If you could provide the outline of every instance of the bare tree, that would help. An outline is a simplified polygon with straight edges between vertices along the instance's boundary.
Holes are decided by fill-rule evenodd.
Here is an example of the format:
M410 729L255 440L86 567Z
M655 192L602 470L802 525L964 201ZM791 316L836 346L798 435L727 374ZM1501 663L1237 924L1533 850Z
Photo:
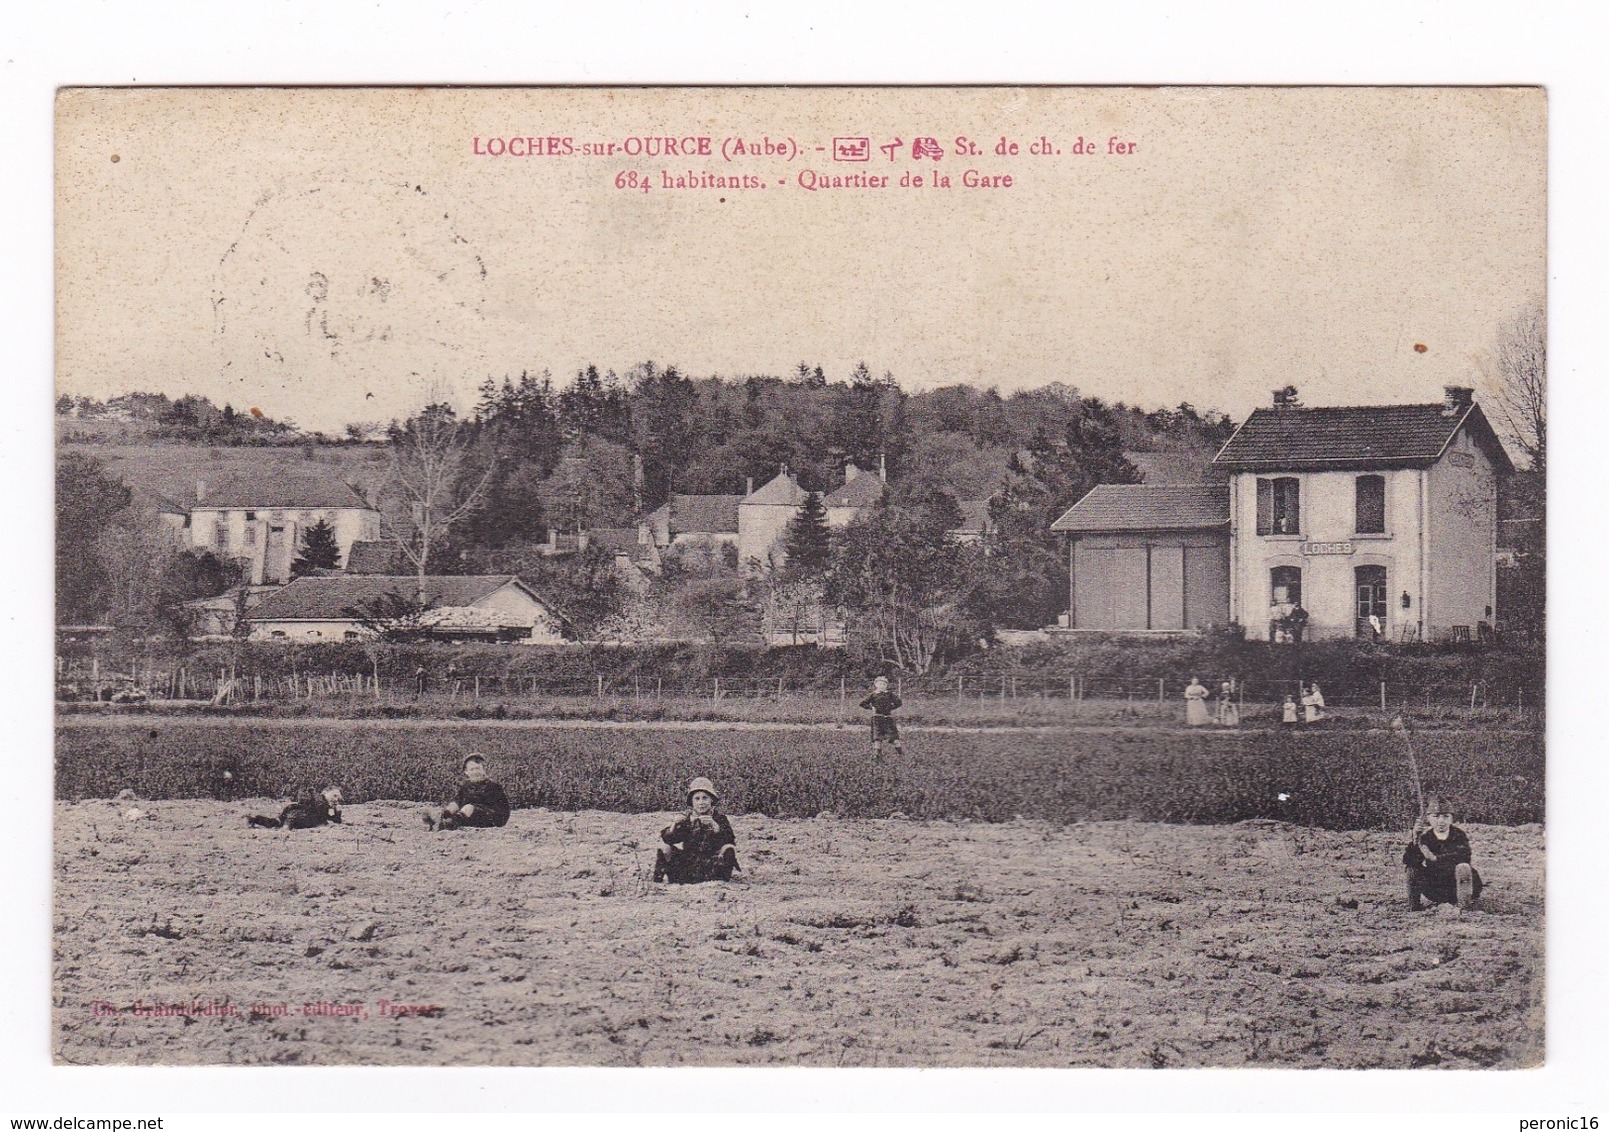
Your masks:
M1545 472L1546 444L1546 312L1539 302L1526 308L1504 327L1493 355L1490 378L1496 388L1496 410L1501 422L1534 471Z
M481 505L496 465L490 458L483 468L470 465L471 430L447 402L436 400L403 426L392 429L389 468L378 494L383 537L397 546L416 570L421 595L433 550L438 550L453 525Z

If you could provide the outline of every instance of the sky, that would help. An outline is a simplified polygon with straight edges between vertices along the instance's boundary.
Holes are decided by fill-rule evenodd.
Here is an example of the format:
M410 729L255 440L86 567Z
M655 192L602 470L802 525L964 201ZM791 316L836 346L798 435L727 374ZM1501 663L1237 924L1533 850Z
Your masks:
M1057 381L1148 408L1187 402L1243 416L1289 382L1313 405L1439 400L1443 384L1475 384L1505 322L1545 295L1546 96L1537 88L454 89L188 89L65 90L57 99L57 388L100 397L135 390L196 394L324 430L406 416L439 391L467 407L484 378L547 371L561 384L588 363L622 372L649 358L696 376L786 375L802 360L844 379L859 360L913 390L960 382L1010 391ZM509 138L569 138L570 153L492 156ZM866 138L867 161L833 160L856 152L834 138ZM889 179L880 187L828 187L853 177ZM675 137L676 156L642 151ZM993 183L969 188L967 170Z

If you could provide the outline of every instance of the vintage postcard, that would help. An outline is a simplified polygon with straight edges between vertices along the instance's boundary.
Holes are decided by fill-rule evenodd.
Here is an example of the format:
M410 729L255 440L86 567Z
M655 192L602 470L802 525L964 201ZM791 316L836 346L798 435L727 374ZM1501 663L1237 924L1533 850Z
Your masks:
M71 1064L1525 1069L1545 1063L1546 94L1539 88L854 88L66 88L57 97L56 703L53 1056Z

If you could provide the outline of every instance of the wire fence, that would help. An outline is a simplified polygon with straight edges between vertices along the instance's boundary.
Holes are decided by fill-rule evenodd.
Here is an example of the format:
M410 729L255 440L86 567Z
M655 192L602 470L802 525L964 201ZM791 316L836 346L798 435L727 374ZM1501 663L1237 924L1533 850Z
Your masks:
M843 714L873 691L844 679L835 687L785 678L668 678L643 674L559 676L417 672L401 678L372 672L297 672L269 675L177 665L133 664L126 669L112 669L92 660L58 658L56 699L63 702L137 703L159 701L229 705L346 699L352 703L424 701L453 704L483 700L554 700L644 704L677 702L834 704ZM911 678L891 676L891 690L915 707L922 702L989 705L1060 701L1076 712L1084 703L1165 709L1182 705L1186 680L1034 673ZM1523 710L1542 708L1537 689L1490 683L1381 681L1322 690L1325 707L1397 711L1473 711L1496 708ZM1299 704L1312 681L1296 679L1257 681L1232 676L1206 683L1210 706L1228 700L1240 706L1279 705L1288 696Z

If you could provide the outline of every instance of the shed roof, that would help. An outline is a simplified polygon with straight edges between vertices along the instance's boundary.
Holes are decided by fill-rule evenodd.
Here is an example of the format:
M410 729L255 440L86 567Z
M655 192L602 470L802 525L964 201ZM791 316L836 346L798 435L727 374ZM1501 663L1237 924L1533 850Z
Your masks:
M1227 526L1229 519L1229 491L1226 485L1200 484L1170 485L1134 484L1114 484L1095 487L1052 524L1051 529L1064 532L1099 533L1128 531L1191 530Z
M348 574L369 575L399 575L409 567L406 556L396 544L388 541L360 541L353 542L347 557L345 569Z
M823 504L828 507L866 507L873 506L885 495L886 485L879 475L871 472L861 472L824 497Z
M738 507L745 498L740 495L693 495L673 494L669 502L669 525L672 533L736 533L738 529Z
M340 575L327 577L304 577L296 579L267 597L247 615L249 620L340 620L350 618L353 610L364 610L391 594L410 600L420 591L421 580L416 575ZM516 584L540 604L547 605L515 575L480 575L448 576L428 575L421 582L425 601L434 608L468 607L510 584Z
M1513 468L1479 406L1472 403L1447 413L1445 403L1404 405L1255 409L1215 457L1214 465L1232 470L1320 470L1330 468L1421 466L1435 462L1465 424L1505 471Z

